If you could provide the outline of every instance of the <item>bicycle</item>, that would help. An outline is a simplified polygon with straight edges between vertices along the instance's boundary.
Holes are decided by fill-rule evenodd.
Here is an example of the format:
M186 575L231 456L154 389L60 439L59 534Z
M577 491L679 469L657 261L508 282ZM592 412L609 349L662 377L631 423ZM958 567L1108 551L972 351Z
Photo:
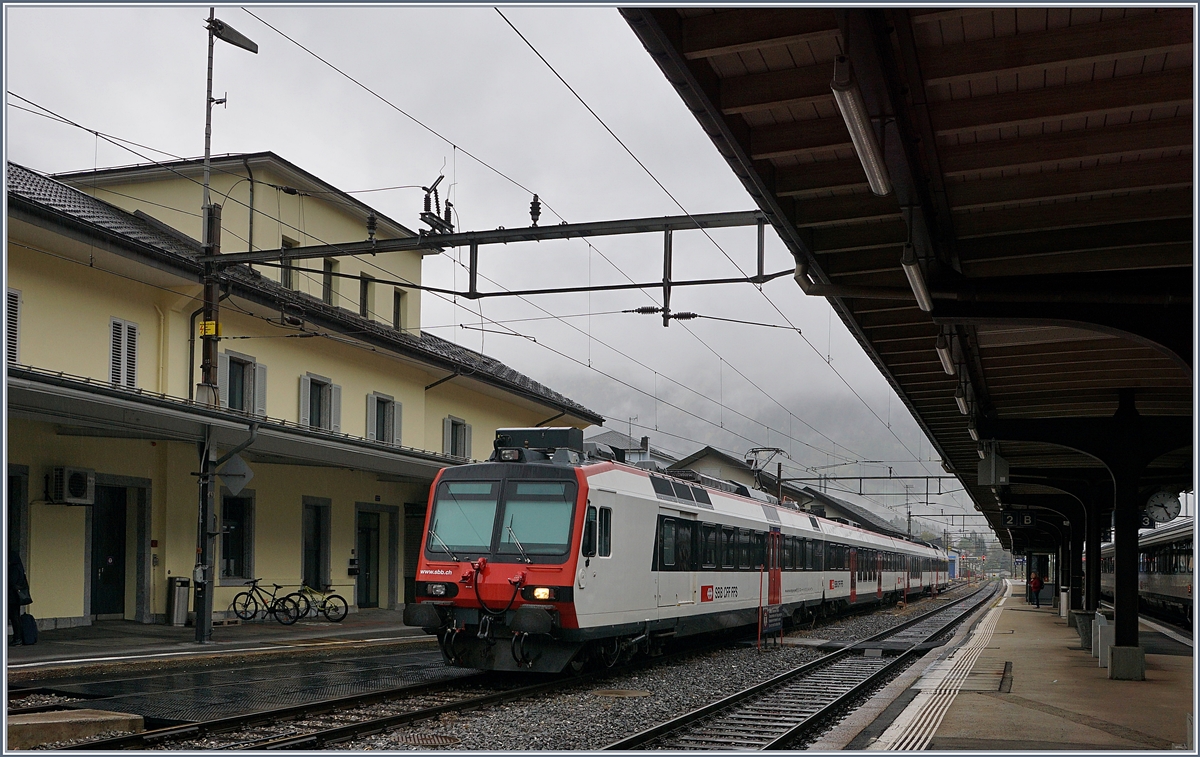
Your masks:
M239 619L246 621L255 618L261 608L266 616L271 616L284 625L290 625L296 622L301 615L299 606L296 601L288 596L276 598L276 594L283 586L273 583L274 591L269 594L257 584L263 579L257 578L246 582L251 589L236 594L230 607Z
M346 616L348 612L348 602L338 594L327 593L333 588L329 587L324 591L317 590L302 583L299 590L284 597L292 600L298 605L300 617L307 617L311 611L314 615L318 613L322 614L331 622L341 622Z

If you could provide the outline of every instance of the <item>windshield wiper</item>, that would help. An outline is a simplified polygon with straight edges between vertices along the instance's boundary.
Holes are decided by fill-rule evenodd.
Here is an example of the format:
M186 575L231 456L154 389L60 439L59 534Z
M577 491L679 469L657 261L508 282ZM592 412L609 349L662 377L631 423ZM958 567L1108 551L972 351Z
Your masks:
M441 546L444 551L456 562L461 561L450 549L436 533L436 522L434 526L430 531L430 534Z
M517 547L525 563L531 563L530 559L525 552L522 545L517 538L511 526L512 520L510 517L510 524L506 528L509 535L513 542Z

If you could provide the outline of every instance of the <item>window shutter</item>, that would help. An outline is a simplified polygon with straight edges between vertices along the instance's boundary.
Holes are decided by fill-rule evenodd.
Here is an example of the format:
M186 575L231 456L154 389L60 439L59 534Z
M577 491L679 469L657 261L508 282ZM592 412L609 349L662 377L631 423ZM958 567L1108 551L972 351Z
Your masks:
M21 295L20 291L7 289L6 310L6 358L9 365L19 363L19 334Z
M123 358L124 324L118 319L113 318L111 322L110 373L110 383L117 385L122 384L123 368Z
M329 428L336 433L341 433L341 411L340 407L341 399L341 387L335 384L330 386L330 400L329 404L330 412L330 424Z
M229 377L231 362L227 353L218 353L218 368L217 379L219 399L219 406L223 408L229 408L229 385L230 381Z
M401 406L399 402L394 401L389 405L388 412L388 422L392 431L390 442L395 445L399 445L401 437Z
M450 455L453 451L453 420L448 417L443 420L443 454Z
M255 363L254 368L254 414L261 416L266 416L267 389L267 367L261 363Z
M300 378L299 399L299 413L298 417L300 426L308 426L312 424L309 415L311 385L311 379L307 376L302 375Z
M464 448L461 455L469 460L472 459L472 427L468 424L464 424Z
M369 440L377 440L376 418L377 404L378 399L374 393L367 395L367 404L366 427L367 431L366 438Z
M125 342L125 362L124 383L127 388L136 388L137 382L138 326L131 323L126 323Z

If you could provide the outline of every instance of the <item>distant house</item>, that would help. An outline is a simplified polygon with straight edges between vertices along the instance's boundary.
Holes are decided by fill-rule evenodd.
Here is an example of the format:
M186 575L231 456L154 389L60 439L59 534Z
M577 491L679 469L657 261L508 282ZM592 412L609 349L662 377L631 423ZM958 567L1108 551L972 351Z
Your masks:
M635 440L631 437L616 430L609 430L586 439L585 442L590 443L602 444L614 449L624 450L625 461L629 463L652 461L665 468L676 462L678 458L671 454L652 447L648 436L642 436L640 440Z
M820 515L820 508L824 510L823 517L836 520L843 520L864 529L899 538L907 538L907 533L897 528L887 520L871 512L867 508L810 487L804 487L802 491L805 497L805 507Z

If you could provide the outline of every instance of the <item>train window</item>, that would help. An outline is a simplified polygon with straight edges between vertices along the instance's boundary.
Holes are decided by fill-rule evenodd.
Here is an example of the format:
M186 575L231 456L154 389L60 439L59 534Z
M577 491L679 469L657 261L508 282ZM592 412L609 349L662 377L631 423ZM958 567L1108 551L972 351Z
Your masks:
M789 565L794 570L801 570L803 567L803 541L798 537L790 537L790 545L791 547L789 559Z
M718 547L717 528L709 524L703 524L701 527L702 553L702 567L711 569L716 567L718 552Z
M711 506L711 500L707 491L702 488L693 486L691 489L693 495L696 502L705 505Z
M475 481L444 481L439 484L430 521L431 527L426 548L431 552L486 552L490 550L499 493L499 482Z
M751 567L755 568L766 565L766 533L755 531L752 535L752 539L753 551L751 555Z
M675 543L675 570L688 571L696 569L693 563L693 541L695 530L695 523L679 519L675 523L676 530Z
M660 530L660 564L663 570L674 566L676 562L675 546L676 544L676 524L674 519L662 519Z
M661 477L651 475L650 480L656 494L669 497L675 496L671 481Z
M571 538L571 527L576 489L575 482L553 481L510 481L506 485L505 501L501 518L501 528L497 554L532 555L558 555L567 553Z
M737 564L737 549L736 530L732 528L723 528L721 535L721 566L724 568L736 568Z
M586 515L581 546L581 552L582 556L589 557L596 555L597 533L597 507L588 506Z
M738 553L738 565L739 569L748 569L751 565L751 545L750 532L739 528Z
M680 481L671 481L674 491L674 496L679 499L687 501L694 501L691 488L688 484Z
M599 511L599 556L603 557L607 557L611 556L611 539L612 509L607 507L601 507Z

